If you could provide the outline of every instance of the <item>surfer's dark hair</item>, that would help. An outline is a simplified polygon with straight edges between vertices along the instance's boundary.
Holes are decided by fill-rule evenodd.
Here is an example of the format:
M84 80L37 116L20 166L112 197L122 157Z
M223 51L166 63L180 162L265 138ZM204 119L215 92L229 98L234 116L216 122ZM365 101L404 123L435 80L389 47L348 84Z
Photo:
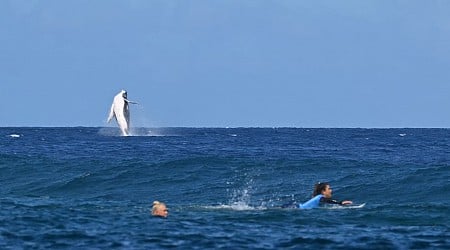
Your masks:
M320 194L325 190L328 185L329 187L329 183L325 182L319 182L314 185L313 195L312 196L314 197Z

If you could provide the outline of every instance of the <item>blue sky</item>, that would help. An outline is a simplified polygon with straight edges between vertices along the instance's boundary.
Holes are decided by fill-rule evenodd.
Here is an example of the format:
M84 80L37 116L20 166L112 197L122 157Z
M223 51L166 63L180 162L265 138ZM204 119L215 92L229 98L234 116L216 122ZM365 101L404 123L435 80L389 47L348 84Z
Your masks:
M203 127L450 127L450 1L378 0L310 1L248 0L196 1L144 0L102 1L80 0L72 1L2 0L0 4L0 96L3 103L0 107L0 126L108 126L106 120L113 97L122 89L127 89L129 99L139 102L140 106L132 106L132 121L135 126L156 127L186 126Z

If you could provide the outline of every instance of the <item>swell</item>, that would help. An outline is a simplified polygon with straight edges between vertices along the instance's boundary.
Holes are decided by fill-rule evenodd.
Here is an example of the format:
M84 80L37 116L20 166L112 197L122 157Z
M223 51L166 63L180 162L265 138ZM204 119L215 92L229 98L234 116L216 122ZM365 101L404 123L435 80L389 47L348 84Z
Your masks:
M125 161L106 161L99 159L60 160L46 157L27 157L1 154L2 185L1 189L4 194L22 194L27 195L83 198L128 199L136 200L165 199L170 198L179 203L192 202L199 204L230 204L243 201L248 205L258 206L262 204L276 206L289 200L300 202L310 197L314 183L318 181L326 181L332 184L336 198L351 199L360 203L366 202L377 203L387 202L391 203L446 202L446 194L450 188L448 181L449 177L448 165L391 164L379 162L325 158L260 159L251 157L215 156L210 155L177 157L172 159L161 159L151 162L135 157Z

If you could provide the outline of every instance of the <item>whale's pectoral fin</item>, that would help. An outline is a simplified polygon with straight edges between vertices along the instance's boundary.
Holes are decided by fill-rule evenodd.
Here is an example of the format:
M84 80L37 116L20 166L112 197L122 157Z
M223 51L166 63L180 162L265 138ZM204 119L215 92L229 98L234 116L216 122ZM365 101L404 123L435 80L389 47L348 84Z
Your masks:
M114 102L111 107L109 115L107 120L108 124L114 116L115 115L114 112Z
M127 103L134 104L139 104L137 102L131 101L125 98L124 99Z

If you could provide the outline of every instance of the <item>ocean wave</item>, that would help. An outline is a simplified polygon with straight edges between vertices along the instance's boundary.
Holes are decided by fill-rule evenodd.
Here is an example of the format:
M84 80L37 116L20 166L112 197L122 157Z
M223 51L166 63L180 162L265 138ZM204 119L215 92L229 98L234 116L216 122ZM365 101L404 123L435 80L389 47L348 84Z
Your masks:
M122 138L100 128L0 128L0 180L2 231L0 235L0 248L22 247L37 248L166 248L170 247L229 248L365 248L368 243L375 248L448 248L449 177L448 130L395 129L377 130L343 129L232 129L169 128L155 136L134 136ZM288 203L302 203L310 198L314 184L319 181L331 183L334 198L352 200L355 204L367 203L362 209L280 209L281 205ZM169 217L165 219L154 218L149 213L153 200L165 202L169 209ZM10 138L11 133L23 135L19 138Z

